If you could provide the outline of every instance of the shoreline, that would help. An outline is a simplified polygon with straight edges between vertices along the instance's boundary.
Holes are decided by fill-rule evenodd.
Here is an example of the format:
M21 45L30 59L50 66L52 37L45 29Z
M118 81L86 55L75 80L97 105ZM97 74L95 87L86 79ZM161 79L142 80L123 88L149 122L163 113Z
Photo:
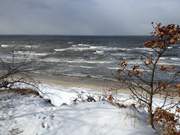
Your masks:
M82 88L91 90L102 91L112 90L112 92L125 93L130 93L130 91L121 83L117 81L110 80L104 79L100 79L89 77L80 77L70 76L62 75L56 76L40 74L34 74L33 77L34 79L43 83L51 85L62 86L66 88L73 87Z

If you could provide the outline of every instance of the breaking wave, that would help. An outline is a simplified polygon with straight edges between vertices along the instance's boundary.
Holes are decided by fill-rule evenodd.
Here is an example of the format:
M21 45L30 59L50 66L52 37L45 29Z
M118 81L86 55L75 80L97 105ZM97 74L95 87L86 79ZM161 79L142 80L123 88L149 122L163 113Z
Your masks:
M70 59L61 59L49 57L49 58L42 59L41 61L48 62L52 62L67 63L81 63L96 64L105 64L112 63L112 61L108 61L98 60L92 60L78 59L68 60Z
M99 46L94 46L86 44L78 44L76 45L72 45L71 47L65 48L56 48L53 50L57 52L70 51L94 51L98 54L101 54L105 52L103 51L135 51L133 50L140 51L152 51L152 49L148 48L136 48L138 47L134 48L129 48L115 47Z

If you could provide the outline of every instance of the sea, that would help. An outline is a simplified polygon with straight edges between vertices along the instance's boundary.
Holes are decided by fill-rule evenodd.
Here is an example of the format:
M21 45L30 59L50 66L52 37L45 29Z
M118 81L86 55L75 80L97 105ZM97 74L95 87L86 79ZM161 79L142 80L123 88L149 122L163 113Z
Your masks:
M130 66L137 64L143 65L142 58L143 54L152 53L152 50L144 47L144 42L150 39L150 36L76 36L40 35L0 35L0 58L8 60L12 58L12 54L13 52L16 62L20 61L23 59L28 59L34 61L33 67L39 69L33 72L43 74L50 74L54 76L64 75L69 76L100 78L101 79L115 79L115 76L119 67L118 63L119 64L122 59L127 59ZM160 64L170 65L178 67L180 70L180 44L176 44L176 45L169 47L167 52L160 60ZM164 78L162 73L161 77Z

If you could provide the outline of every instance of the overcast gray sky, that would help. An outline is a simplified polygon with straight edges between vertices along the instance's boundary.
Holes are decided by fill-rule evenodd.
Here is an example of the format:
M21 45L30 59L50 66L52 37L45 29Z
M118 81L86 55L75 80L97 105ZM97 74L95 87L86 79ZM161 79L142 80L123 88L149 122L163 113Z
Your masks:
M169 23L173 23L180 24L180 0L0 0L0 34L55 34L78 35L140 35L149 34L152 29L151 24L152 21L156 22Z

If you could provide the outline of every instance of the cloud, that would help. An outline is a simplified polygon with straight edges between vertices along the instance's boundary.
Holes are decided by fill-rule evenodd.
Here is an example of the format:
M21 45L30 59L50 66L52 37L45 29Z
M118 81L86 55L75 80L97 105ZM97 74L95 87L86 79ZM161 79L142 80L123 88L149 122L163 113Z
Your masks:
M150 24L152 21L166 23L176 23L180 24L180 19L178 15L179 11L180 0L153 0L149 1L145 0L15 0L17 1L9 0L0 0L0 34L55 34L78 35L137 35L135 34L141 35L148 34L152 29Z

